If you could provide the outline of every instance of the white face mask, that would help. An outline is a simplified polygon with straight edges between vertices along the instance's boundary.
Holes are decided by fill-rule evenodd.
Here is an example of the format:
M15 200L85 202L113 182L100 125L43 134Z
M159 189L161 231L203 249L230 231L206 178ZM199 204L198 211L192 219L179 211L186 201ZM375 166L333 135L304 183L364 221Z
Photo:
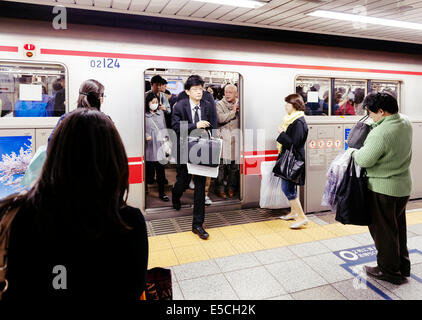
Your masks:
M152 104L149 106L150 110L154 111L158 108L158 104Z

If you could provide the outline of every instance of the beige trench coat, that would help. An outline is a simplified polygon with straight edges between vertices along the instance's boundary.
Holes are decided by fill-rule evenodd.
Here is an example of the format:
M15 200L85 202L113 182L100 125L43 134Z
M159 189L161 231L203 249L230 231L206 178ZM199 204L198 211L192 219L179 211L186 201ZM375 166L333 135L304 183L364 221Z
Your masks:
M233 161L234 160L240 161L239 155L240 145L239 115L235 112L234 104L229 103L224 97L221 101L217 102L216 107L217 111L218 123L218 129L217 133L219 138L223 140L222 158Z

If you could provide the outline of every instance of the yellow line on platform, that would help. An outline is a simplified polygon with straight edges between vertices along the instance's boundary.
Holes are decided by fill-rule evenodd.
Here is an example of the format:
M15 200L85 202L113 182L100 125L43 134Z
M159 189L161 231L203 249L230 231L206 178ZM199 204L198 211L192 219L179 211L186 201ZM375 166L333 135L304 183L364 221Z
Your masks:
M191 232L186 232L164 235L149 237L149 261L148 268L159 267L166 267L223 257L298 244L364 233L368 232L368 227L362 226L343 225L338 223L319 225L310 220L308 225L304 228L299 230L293 230L289 228L291 221L284 221L279 219L262 222L215 228L206 229L210 236L209 240L202 240L196 235ZM406 213L407 225L422 224L422 211Z

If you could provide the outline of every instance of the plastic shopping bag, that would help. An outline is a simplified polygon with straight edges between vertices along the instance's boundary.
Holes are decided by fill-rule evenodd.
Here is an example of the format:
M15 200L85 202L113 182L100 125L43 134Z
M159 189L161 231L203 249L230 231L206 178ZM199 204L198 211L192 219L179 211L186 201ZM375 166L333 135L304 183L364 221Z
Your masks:
M275 209L288 208L290 207L290 203L284 194L282 190L282 179L274 175L273 170L276 161L265 161L261 163L261 174L262 176L260 194L260 200L259 204L261 208Z
M46 152L47 146L40 146L33 157L22 179L21 184L27 188L31 188L33 184L39 177L41 173L42 168L46 159Z

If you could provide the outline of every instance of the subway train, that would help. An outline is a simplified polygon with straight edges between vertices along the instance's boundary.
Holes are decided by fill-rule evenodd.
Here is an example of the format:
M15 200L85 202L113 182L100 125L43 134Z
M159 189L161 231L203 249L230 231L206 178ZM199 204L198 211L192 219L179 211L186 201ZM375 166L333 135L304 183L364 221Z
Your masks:
M256 207L260 204L261 162L274 161L277 157L276 141L277 129L285 113L283 97L295 92L302 93L307 103L306 120L310 129L306 146L307 160L306 185L300 188L300 197L306 213L329 210L321 205L327 169L338 153L347 148L347 135L354 124L363 117L362 110L349 113L341 110L340 102L360 104L363 96L370 92L388 90L397 96L401 113L406 114L413 123L414 139L412 166L413 190L411 199L422 197L422 156L418 138L422 136L422 60L416 55L300 44L170 33L72 24L67 30L54 30L49 22L9 19L1 19L0 24L0 146L3 156L13 152L18 156L35 150L44 145L60 114L48 112L42 115L19 113L21 109L29 106L21 101L47 101L53 94L55 81L60 80L65 94L64 113L75 109L80 83L92 77L105 85L105 96L102 110L112 118L122 136L128 156L130 172L129 204L140 208L148 219L159 219L192 213L192 203L187 192L181 211L174 211L168 203L162 203L153 198L153 192L145 193L144 124L144 96L147 82L154 74L159 74L168 81L167 87L174 95L183 90L183 83L190 74L200 74L208 86L221 87L228 83L235 83L239 90L241 138L237 146L240 156L239 191L235 198L223 200L213 197L213 204L206 209L210 212ZM14 176L0 177L4 194L11 193ZM167 168L168 192L174 180L174 169L170 163Z

